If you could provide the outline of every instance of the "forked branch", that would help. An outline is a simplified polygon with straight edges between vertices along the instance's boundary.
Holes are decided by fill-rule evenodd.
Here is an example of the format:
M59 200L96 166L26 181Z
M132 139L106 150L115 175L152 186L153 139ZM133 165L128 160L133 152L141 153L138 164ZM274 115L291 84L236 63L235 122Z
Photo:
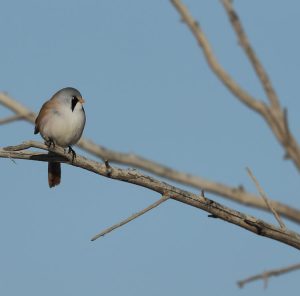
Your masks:
M266 288L270 277L278 276L300 269L300 263L296 264L294 264L287 267L282 268L278 269L269 270L264 272L247 278L239 281L238 280L237 285L241 288L243 288L245 284L246 284L259 280L263 280L264 282L264 288Z
M273 108L279 110L281 109L280 105L279 100L266 71L257 56L249 41L237 14L234 10L233 5L231 0L221 0L230 20L231 24L235 31L239 41L239 43L243 48L256 73L257 77L259 78L267 96Z
M180 0L170 0L179 13L182 19L186 24L194 36L200 47L201 47L206 60L211 69L216 75L219 79L227 88L231 92L242 102L255 111L261 114L267 113L266 106L261 101L257 100L249 94L246 90L242 89L239 85L224 69L220 64L214 54L211 46L207 38L198 22L194 20L187 8Z
M219 79L236 98L253 110L260 114L265 121L266 121L279 142L285 150L285 158L291 159L299 171L300 169L300 150L299 145L289 128L286 112L280 106L279 100L268 76L261 63L255 54L249 41L247 38L237 14L233 8L231 0L222 0L222 2L228 15L232 25L242 46L245 51L247 56L252 64L270 102L270 106L257 99L243 89L239 85L221 66L213 53L212 48L207 38L201 28L198 22L194 20L187 8L180 0L170 0L194 36L200 47L209 66Z

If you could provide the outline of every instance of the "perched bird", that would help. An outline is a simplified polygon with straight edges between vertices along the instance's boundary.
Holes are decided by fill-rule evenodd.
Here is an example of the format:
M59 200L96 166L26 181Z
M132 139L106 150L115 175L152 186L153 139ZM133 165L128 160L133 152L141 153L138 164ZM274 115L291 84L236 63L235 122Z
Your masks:
M46 145L55 147L56 145L64 148L69 147L69 153L72 152L73 158L77 155L71 146L78 142L82 134L86 122L85 112L83 106L84 100L78 90L74 88L68 87L60 90L53 95L51 99L44 103L35 121L35 127L34 134L40 133L44 140ZM48 182L50 188L60 184L61 176L61 164L58 162L48 162Z

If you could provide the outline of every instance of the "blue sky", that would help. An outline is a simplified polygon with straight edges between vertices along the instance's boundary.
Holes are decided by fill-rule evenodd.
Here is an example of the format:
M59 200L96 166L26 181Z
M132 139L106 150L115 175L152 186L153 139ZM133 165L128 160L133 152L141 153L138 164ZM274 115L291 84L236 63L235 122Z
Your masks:
M124 152L133 152L174 168L233 186L243 184L248 191L256 192L245 171L246 165L251 168L268 194L278 200L299 208L299 174L291 163L283 160L284 151L279 145L262 119L242 105L229 93L210 71L194 39L169 1L66 1L2 1L0 16L1 45L0 50L0 89L7 92L26 106L37 112L45 100L62 87L71 86L78 88L86 99L87 124L83 136L109 148ZM298 272L271 280L268 289L264 291L260 282L248 286L241 290L234 284L237 280L267 269L280 267L300 261L298 251L274 241L256 236L237 227L215 219L208 219L206 213L171 200L141 218L95 242L90 242L90 238L98 232L152 203L159 196L150 191L94 175L82 170L64 165L62 169L62 184L54 189L48 189L46 164L19 160L16 165L9 160L2 160L0 173L1 183L0 214L1 250L0 255L0 291L2 295L87 295L91 294L116 295L221 295L279 295L296 289ZM298 140L300 131L298 88L299 82L299 1L251 1L235 1L235 5L254 48L266 67L282 103L289 111L290 126ZM219 1L190 0L185 2L207 35L220 62L240 84L260 99L265 100L264 93L238 44ZM5 126L0 126L0 146L13 145L29 139L41 140L39 135L33 135L33 126L22 121ZM234 208L275 223L271 215L247 208L208 194L212 198ZM8 111L0 106L0 118L9 115ZM298 225L287 223L291 228L298 231Z

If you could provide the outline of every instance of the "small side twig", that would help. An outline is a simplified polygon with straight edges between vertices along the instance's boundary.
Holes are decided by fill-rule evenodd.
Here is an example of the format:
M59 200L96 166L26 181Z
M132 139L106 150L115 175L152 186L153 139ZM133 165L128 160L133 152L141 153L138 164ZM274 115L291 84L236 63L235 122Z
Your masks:
M255 98L239 85L220 64L217 59L213 52L211 45L208 39L204 33L199 23L195 21L186 6L179 0L170 0L173 5L181 16L182 20L188 27L191 31L202 50L206 60L211 69L219 79L227 88L234 95L242 102L248 106L248 107L262 115L266 113L265 104Z
M6 124L12 122L23 119L25 117L22 115L16 114L18 115L12 115L2 119L0 119L0 125Z
M278 214L272 205L264 191L255 177L250 169L247 167L246 169L249 176L252 180L256 187L260 195L263 199L265 202L267 206L273 214L275 218L278 222L281 228L285 231L286 227L283 221Z
M283 268L270 270L247 278L239 281L238 280L237 285L241 288L245 287L244 286L244 285L257 280L263 280L264 282L264 288L266 288L270 277L279 276L284 274L290 272L300 269L300 263L292 265Z
M280 110L280 105L279 100L270 80L267 73L264 68L257 56L249 41L247 36L244 30L241 22L234 8L231 0L221 0L222 3L227 13L232 26L235 31L240 44L244 50L256 73L258 78L259 78L267 96L273 107Z
M288 112L287 108L284 108L284 119L285 135L285 144L288 145L290 141L291 137L291 134L288 121Z
M99 238L120 227L141 216L147 212L153 209L158 206L162 203L169 199L169 196L165 195L163 195L159 200L140 211L136 213L116 224L104 230L98 234L94 236L91 240L92 241L94 241Z

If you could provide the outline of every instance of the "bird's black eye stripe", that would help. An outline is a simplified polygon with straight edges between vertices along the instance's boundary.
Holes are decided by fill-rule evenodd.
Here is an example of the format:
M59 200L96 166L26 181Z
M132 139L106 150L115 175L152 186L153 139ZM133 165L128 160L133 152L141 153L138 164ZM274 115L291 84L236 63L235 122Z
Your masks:
M79 101L77 97L76 96L72 96L71 107L72 112L73 112L78 101Z

